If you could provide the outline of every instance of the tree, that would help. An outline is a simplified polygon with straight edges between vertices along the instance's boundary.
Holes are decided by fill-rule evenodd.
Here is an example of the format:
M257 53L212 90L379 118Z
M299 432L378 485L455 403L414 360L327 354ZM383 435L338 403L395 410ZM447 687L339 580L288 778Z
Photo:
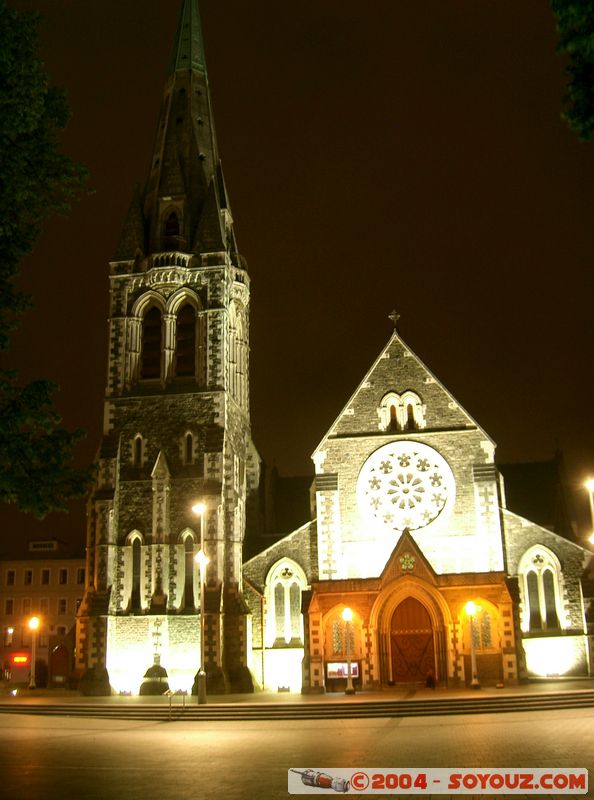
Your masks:
M53 395L57 388L51 381L39 380L22 386L15 371L7 368L11 333L16 327L21 314L31 306L30 298L18 290L16 283L20 262L34 247L45 219L53 214L67 212L71 201L86 187L87 171L60 151L60 135L68 120L69 113L64 93L51 86L39 56L37 30L40 19L37 14L16 12L0 0L0 353L2 357L0 372L0 502L14 503L22 510L42 517L51 511L67 510L68 499L85 494L92 478L92 468L80 469L73 466L73 447L84 433L65 431L53 404Z
M556 17L559 39L557 49L569 57L569 63L566 69L569 79L565 100L567 109L562 116L583 141L588 141L594 138L594 6L591 0L550 0L551 7Z

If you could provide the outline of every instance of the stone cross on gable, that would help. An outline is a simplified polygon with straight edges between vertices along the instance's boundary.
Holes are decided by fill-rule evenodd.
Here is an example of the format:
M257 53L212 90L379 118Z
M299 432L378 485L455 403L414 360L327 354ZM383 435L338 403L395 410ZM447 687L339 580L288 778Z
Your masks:
M395 331L396 330L398 321L400 317L400 314L395 310L393 310L388 316L388 317L393 323Z

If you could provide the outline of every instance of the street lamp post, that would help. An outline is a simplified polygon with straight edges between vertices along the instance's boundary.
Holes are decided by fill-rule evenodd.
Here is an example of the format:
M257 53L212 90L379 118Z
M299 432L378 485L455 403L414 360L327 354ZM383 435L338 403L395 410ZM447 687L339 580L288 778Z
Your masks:
M204 548L204 515L206 508L205 503L197 503L192 507L192 511L200 517L200 548L194 559L199 566L200 596L200 665L197 677L197 700L198 704L206 704L207 700L205 663L205 592L206 570L209 559L207 558Z
M36 689L36 654L37 632L40 625L40 621L38 617L34 616L28 620L28 626L31 631L32 636L31 657L31 664L29 689Z
M479 689L480 685L477 673L477 668L476 653L474 639L474 618L478 610L476 604L472 601L467 601L465 608L466 612L469 618L470 646L471 662L471 670L472 676L470 686L474 689Z
M198 704L203 704L207 703L206 683L205 658L205 606L204 591L206 576L206 568L209 560L202 549L196 554L195 559L199 566L200 588L200 666L198 674Z
M342 613L342 617L345 623L346 650L347 662L347 684L345 694L355 694L355 690L352 679L352 671L351 636L351 626L353 615L352 609L345 607Z

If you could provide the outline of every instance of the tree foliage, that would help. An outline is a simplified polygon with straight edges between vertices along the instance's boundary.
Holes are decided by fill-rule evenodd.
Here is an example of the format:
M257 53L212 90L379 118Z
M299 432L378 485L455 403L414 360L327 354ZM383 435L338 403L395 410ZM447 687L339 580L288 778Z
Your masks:
M569 61L566 71L569 77L565 100L566 108L563 117L582 140L588 141L594 138L594 5L591 0L550 0L550 4L556 18L559 37L557 50L568 55Z
M9 356L10 335L23 312L30 306L30 298L18 289L16 283L20 262L32 249L38 238L44 220L54 213L64 213L86 184L86 170L61 152L60 136L68 120L69 113L64 93L51 86L38 53L38 14L19 13L0 0L0 352L3 358L0 373L0 502L15 503L21 509L42 517L53 510L66 510L68 499L83 494L90 485L91 469L78 469L72 465L74 444L84 435L79 431L69 432L62 428L53 404L54 384L40 379L24 386L20 383L16 372L5 367Z

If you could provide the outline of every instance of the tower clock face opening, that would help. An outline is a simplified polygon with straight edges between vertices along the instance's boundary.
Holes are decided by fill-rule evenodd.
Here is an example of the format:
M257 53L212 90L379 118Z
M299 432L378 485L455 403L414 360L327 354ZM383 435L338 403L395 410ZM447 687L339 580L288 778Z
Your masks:
M449 464L436 450L427 445L412 441L398 441L381 447L369 456L360 471L357 484L357 502L362 517L374 527L401 532L406 528L416 530L428 527L452 507L455 496L455 480Z

